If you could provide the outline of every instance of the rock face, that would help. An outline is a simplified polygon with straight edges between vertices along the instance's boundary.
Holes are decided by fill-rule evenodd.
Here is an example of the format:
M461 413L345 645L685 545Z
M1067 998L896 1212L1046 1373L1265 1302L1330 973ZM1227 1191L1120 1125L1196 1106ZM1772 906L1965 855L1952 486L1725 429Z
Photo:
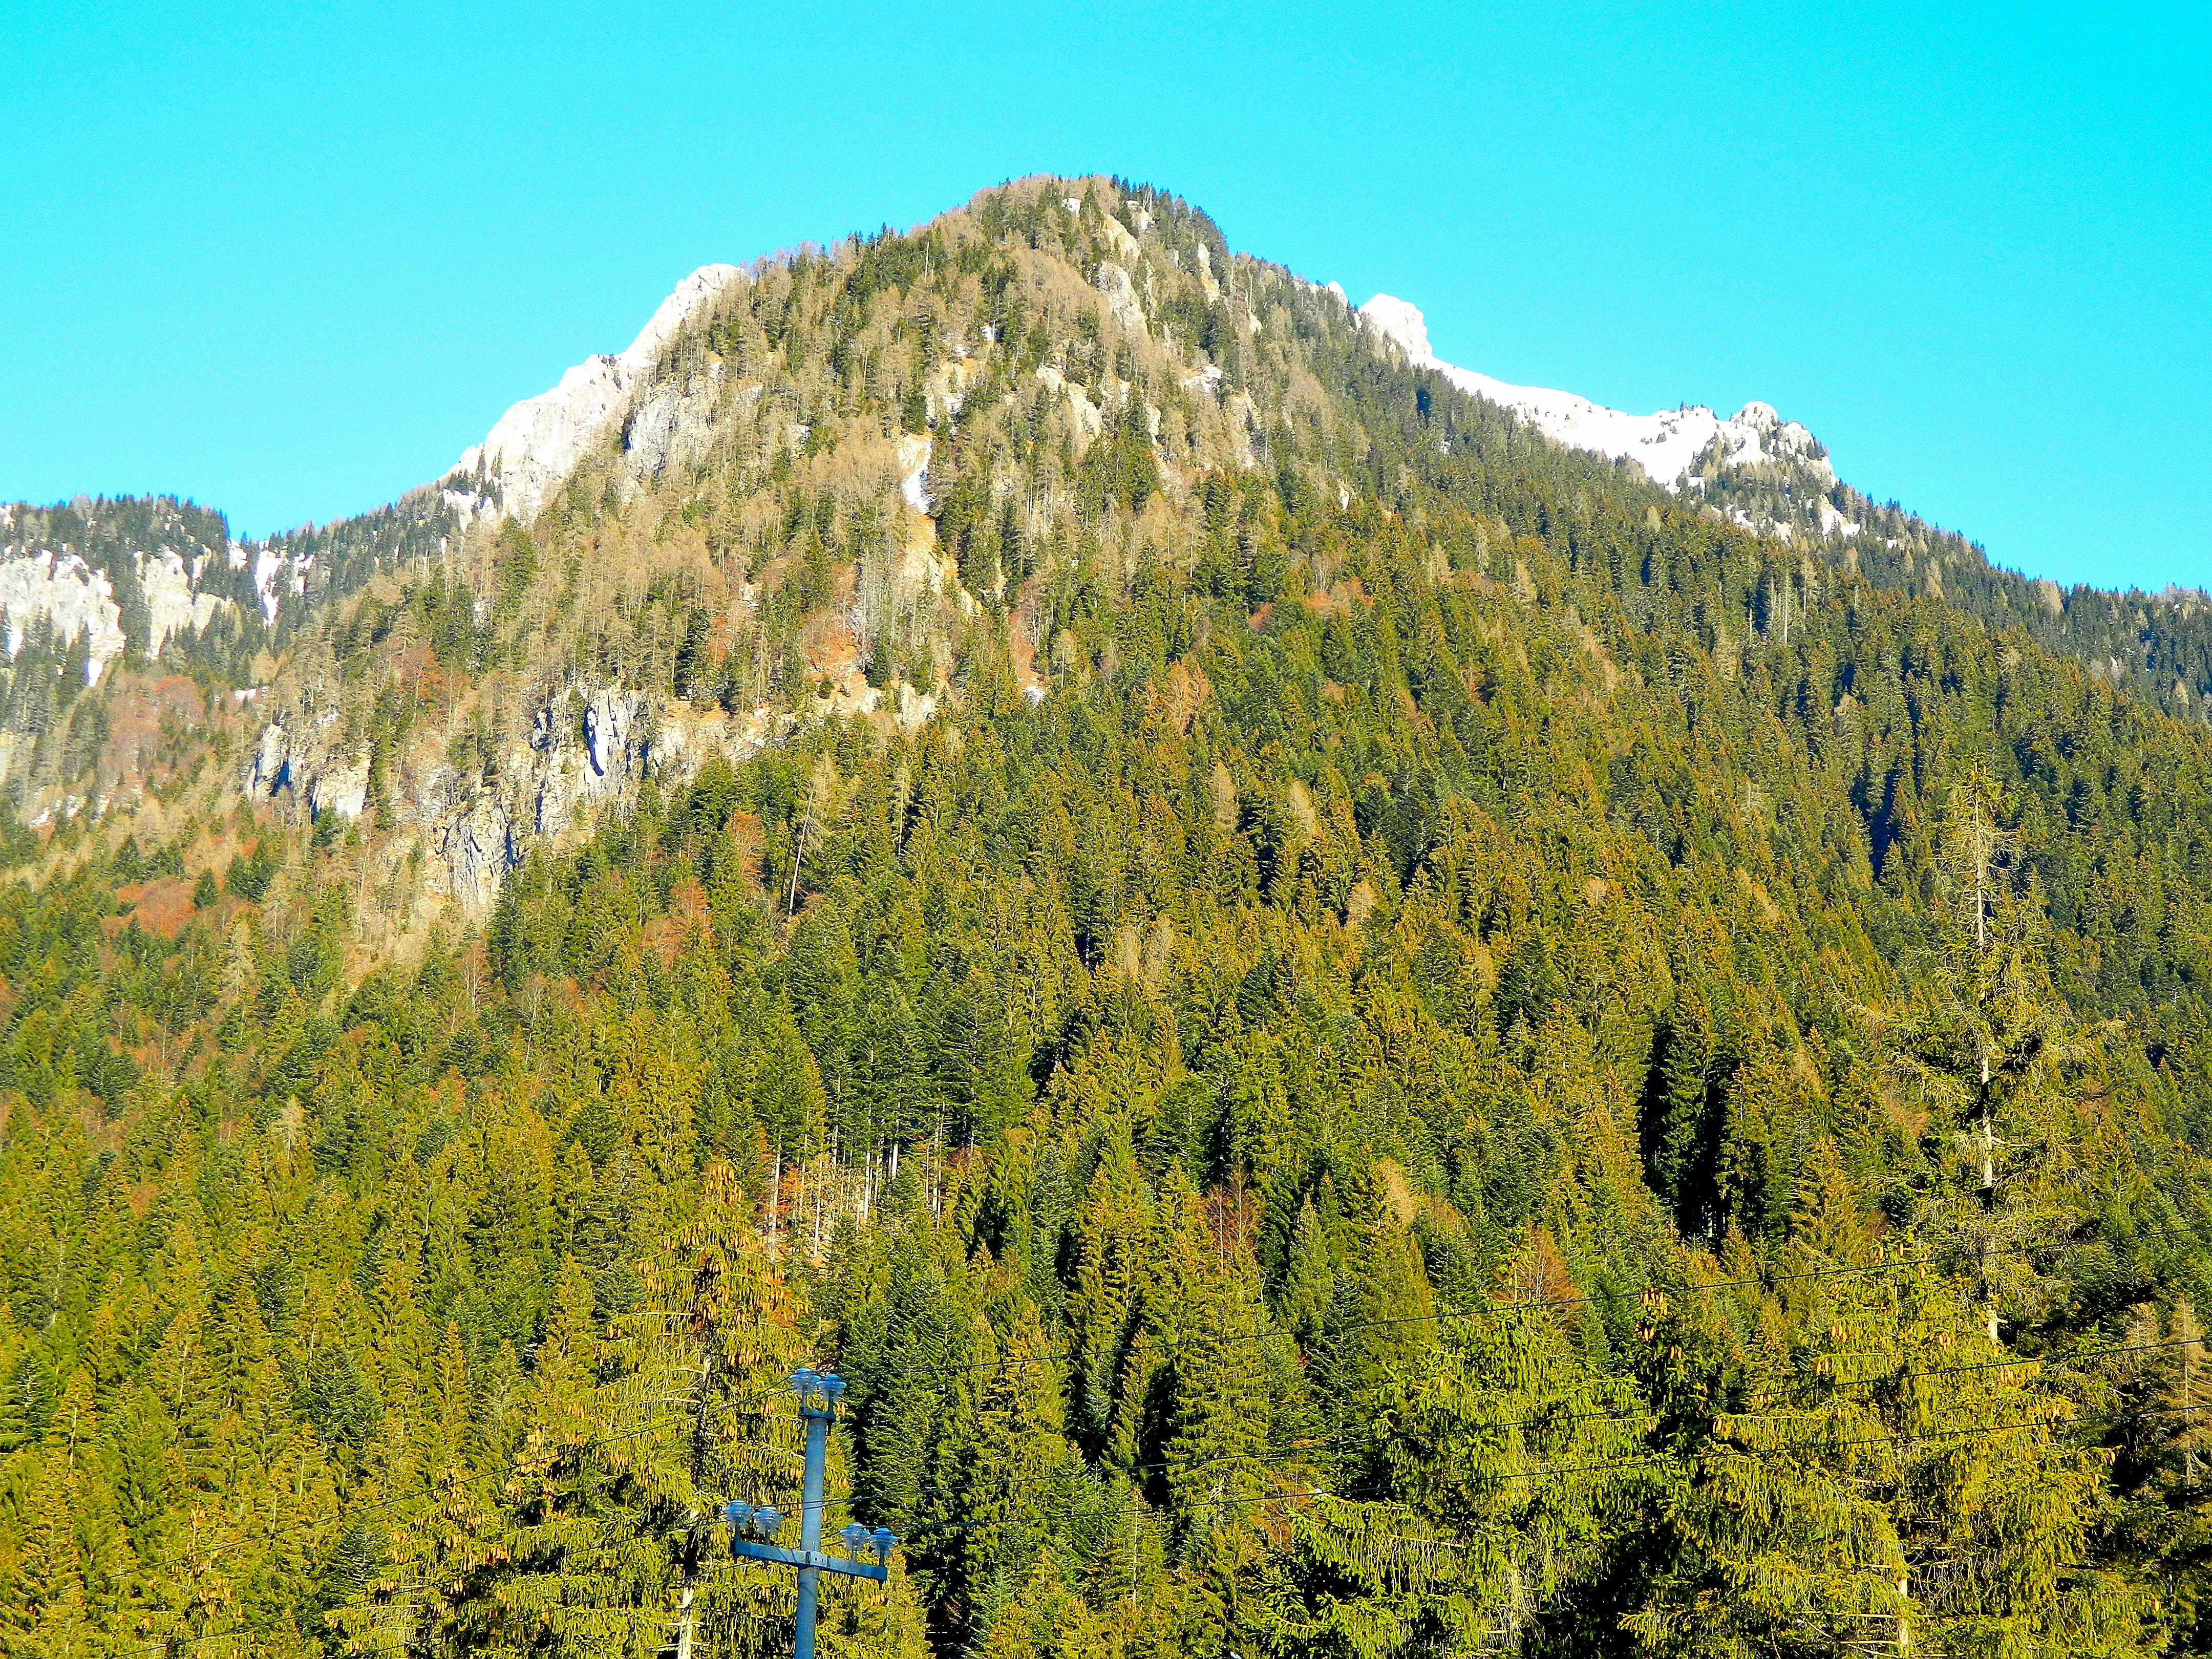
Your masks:
M568 370L555 388L511 406L481 444L466 451L443 482L458 495L490 501L497 510L522 521L531 520L583 458L618 434L629 437L628 448L665 460L685 447L683 391L671 388L641 400L665 346L698 307L744 274L732 265L710 264L693 272L663 301L629 347L619 355L593 356Z
M150 634L149 654L158 659L163 643L173 635L204 629L217 614L231 607L228 599L195 591L194 574L178 553L164 550L138 556L138 574L148 611Z
M74 644L81 635L90 634L87 683L95 682L101 669L125 648L125 641L110 580L76 555L40 550L0 563L0 613L4 613L7 649L11 657L21 651L30 630L42 621L51 629L57 644Z
M203 590L203 576L222 577L231 542L221 515L170 496L82 498L49 507L0 503L0 638L12 658L34 636L44 636L57 650L84 649L87 684L98 683L106 666L135 644L156 659L170 639L205 627L232 604L221 592Z
M1109 312L1125 330L1139 332L1146 324L1145 312L1129 271L1115 261L1107 261L1100 264L1096 283L1105 296Z
M567 683L532 700L526 734L483 771L459 769L438 752L400 755L371 794L370 757L342 732L335 710L286 709L265 725L239 780L246 795L312 822L331 812L350 821L375 806L386 827L399 830L425 854L427 888L475 912L493 902L504 874L520 862L528 844L589 831L601 807L629 798L648 777L668 788L682 785L717 753L738 761L759 751L781 728L765 709L736 720L720 709L611 686L591 688Z
M716 754L740 761L765 746L796 720L761 708L733 717L720 708L622 687L563 681L500 712L509 730L522 733L477 768L456 766L433 734L417 750L392 757L374 778L365 744L314 692L283 690L238 778L244 793L291 817L353 819L371 812L422 854L427 890L480 910L531 844L587 831L605 806L631 799L646 779L675 787ZM700 462L762 394L708 350L672 355L668 348L705 305L746 275L731 265L710 265L684 279L623 353L586 359L547 392L515 404L432 490L463 527L506 517L526 522L540 512L580 465L596 456L609 463L609 481L624 495ZM874 609L886 617L935 600L951 576L936 554L927 486L930 439L909 434L884 450L896 467L903 535L882 555ZM312 561L270 547L252 547L254 586L272 617L283 597L304 592ZM937 699L902 688L898 722L915 730L933 714ZM957 409L961 364L945 370L945 406ZM872 712L880 692L864 685L860 712ZM848 706L834 690L824 710Z
M122 615L110 576L74 552L38 549L0 560L0 614L4 616L6 648L11 657L20 652L31 630L43 621L58 645L68 646L89 635L87 684L96 683L102 670L127 647ZM192 574L177 552L130 553L146 604L149 626L148 655L158 658L162 644L175 633L203 628L230 602L216 595L195 592Z

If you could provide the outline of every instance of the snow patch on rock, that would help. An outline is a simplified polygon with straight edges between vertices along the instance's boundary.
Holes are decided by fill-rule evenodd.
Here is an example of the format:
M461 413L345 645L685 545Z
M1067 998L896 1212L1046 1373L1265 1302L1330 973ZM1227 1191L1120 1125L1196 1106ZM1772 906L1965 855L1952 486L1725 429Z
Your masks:
M263 608L264 621L273 624L278 611L282 590L281 582L286 573L286 562L283 555L272 546L264 546L254 554L252 561L252 581Z
M1848 518L1826 497L1820 497L1817 503L1819 523L1824 535L1839 535L1845 538L1856 536L1862 527L1859 523Z
M933 447L933 440L926 435L903 434L898 441L898 466L902 475L899 487L902 498L915 513L927 515L930 513L930 504L926 493L927 471Z

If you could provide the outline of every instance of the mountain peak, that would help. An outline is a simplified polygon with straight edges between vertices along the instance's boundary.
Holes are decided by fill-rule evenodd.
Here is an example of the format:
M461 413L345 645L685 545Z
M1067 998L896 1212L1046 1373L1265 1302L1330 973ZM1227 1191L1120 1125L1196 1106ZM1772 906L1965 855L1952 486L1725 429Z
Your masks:
M595 355L566 371L553 388L510 406L481 444L464 452L447 479L470 483L490 508L527 521L585 454L628 414L638 384L649 374L665 345L701 306L744 275L737 266L711 263L687 275L661 302L628 349L617 355Z

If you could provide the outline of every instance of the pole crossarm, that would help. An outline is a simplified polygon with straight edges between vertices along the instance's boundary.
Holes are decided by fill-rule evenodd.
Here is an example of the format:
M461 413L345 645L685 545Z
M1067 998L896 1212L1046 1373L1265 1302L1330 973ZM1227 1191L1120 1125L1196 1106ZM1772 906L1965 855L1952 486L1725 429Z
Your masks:
M800 1369L787 1380L798 1400L805 1439L799 1549L787 1550L773 1542L785 1519L779 1510L733 1501L723 1512L731 1527L732 1559L796 1567L798 1581L793 1629L793 1659L814 1659L819 1573L824 1571L887 1583L891 1554L897 1540L889 1530L851 1522L838 1534L851 1553L837 1558L821 1551L827 1449L836 1408L847 1385L836 1373ZM860 1559L864 1549L874 1553L873 1562Z
M796 1568L809 1567L883 1583L888 1581L888 1563L850 1559L816 1551L792 1550L747 1539L732 1539L732 1557L775 1563Z

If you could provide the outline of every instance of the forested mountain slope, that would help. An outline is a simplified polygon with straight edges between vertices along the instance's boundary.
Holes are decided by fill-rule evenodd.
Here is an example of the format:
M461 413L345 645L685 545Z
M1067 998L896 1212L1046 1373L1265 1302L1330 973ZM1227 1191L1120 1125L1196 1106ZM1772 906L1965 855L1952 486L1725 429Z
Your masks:
M1400 346L1416 366L1433 368L1462 391L1507 409L1563 445L1607 456L1745 528L1789 540L1882 588L1946 599L1995 628L2022 629L2054 651L2078 658L2102 676L2170 713L2201 718L2212 683L2212 640L2202 592L2172 587L2158 595L2109 593L2082 586L2070 591L1992 566L1978 547L1890 503L1879 504L1837 477L1826 449L1808 430L1756 402L1725 420L1699 405L1637 417L1562 392L1509 385L1439 361L1431 350L1422 313L1401 299L1378 294L1360 307L1363 319Z
M8 839L22 878L0 889L2 1640L28 1653L772 1653L789 1640L790 1584L728 1558L720 1503L796 1501L793 1364L834 1363L853 1382L830 1474L836 1507L905 1539L890 1585L836 1593L824 1648L851 1655L2143 1653L2205 1644L2202 1306L2208 1265L2212 740L2038 640L1680 501L1632 471L1558 447L1406 359L1328 291L1228 252L1206 217L1158 191L1054 179L1010 185L927 227L754 266L672 336L634 412L526 523L417 495L447 540L376 557L254 647L251 689L125 659L79 702L166 708L128 768L111 740L87 763L137 793Z

